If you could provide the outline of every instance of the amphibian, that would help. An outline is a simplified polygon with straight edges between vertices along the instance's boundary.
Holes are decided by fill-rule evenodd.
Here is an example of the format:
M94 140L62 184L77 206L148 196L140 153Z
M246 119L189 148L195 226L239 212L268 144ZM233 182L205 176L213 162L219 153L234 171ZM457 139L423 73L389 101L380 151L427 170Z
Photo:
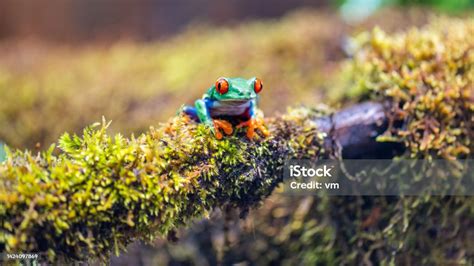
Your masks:
M264 136L268 136L270 132L265 128L262 117L257 116L257 102L259 94L263 89L263 84L261 80L257 78L243 79L245 78L230 78L222 77L217 80L213 86L208 89L201 99L196 100L194 106L183 106L182 111L196 121L204 124L210 127L217 139L222 139L223 136L221 128L225 134L229 135L233 133L233 126L231 121L237 121L236 128L247 127L246 136L252 140L255 134L255 130L259 130Z

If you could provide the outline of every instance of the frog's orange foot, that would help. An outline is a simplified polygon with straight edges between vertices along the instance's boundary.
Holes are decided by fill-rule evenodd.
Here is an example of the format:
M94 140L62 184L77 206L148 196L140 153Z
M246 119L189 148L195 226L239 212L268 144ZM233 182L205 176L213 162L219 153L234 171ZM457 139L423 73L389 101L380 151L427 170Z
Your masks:
M233 133L233 131L232 124L229 122L224 120L214 119L213 122L215 131L215 135L217 139L221 140L223 136L220 130L221 129L223 130L225 134L229 135Z
M241 123L236 127L239 128L247 126L247 132L246 134L249 139L253 139L253 138L255 134L255 130L257 129L266 137L270 135L269 131L267 129L264 125L263 119L259 118L254 118Z

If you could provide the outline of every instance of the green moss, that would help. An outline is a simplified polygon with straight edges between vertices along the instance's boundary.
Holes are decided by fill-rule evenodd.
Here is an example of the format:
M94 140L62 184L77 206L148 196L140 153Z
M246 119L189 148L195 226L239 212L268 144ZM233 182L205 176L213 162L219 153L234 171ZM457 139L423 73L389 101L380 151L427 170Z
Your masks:
M61 151L59 155L53 155L54 146L38 155L20 151L9 152L7 161L0 166L0 217L3 222L0 228L0 251L47 252L50 262L58 258L84 260L99 257L106 260L110 252L123 250L129 242L139 239L150 241L188 223L193 219L202 217L215 207L232 206L245 212L270 194L282 178L279 173L285 157L298 152L305 146L317 147L319 139L303 141L298 146L287 143L299 129L309 130L295 119L276 119L269 122L273 137L251 141L245 138L245 132L239 131L233 136L217 141L208 128L201 124L197 124L184 117L178 116L170 122L137 137L125 138L121 135L109 136L106 131L109 123L96 124L85 129L82 136L64 134L57 145ZM316 148L312 148L315 159L318 155Z
M353 60L349 61L346 68L348 95L362 100L369 99L390 102L394 122L402 120L403 128L393 128L380 138L403 141L411 152L411 157L445 158L450 159L469 156L474 146L473 116L474 106L474 19L454 19L440 18L421 29L414 28L408 31L390 35L377 28L370 32L363 33L355 38L358 48Z

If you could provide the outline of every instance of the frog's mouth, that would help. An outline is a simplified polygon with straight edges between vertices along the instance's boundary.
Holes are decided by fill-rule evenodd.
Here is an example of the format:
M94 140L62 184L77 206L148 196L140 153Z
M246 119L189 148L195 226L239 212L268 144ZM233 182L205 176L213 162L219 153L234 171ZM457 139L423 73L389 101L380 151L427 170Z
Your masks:
M246 110L250 107L251 103L251 100L237 100L234 99L230 100L224 100L216 102L215 102L211 108L211 115L214 116L221 116L219 115L228 116L233 116L240 115L246 112Z
M246 104L250 102L250 100L248 99L227 99L225 100L220 100L221 104L228 106L238 106Z

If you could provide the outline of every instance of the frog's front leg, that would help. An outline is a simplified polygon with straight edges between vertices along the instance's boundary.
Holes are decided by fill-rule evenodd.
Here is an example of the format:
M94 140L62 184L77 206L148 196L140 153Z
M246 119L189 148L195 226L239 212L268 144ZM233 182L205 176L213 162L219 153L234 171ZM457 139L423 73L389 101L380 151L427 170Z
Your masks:
M251 104L249 112L250 119L241 123L236 128L247 127L247 130L246 135L249 139L253 139L253 138L255 134L255 130L257 129L266 137L270 135L269 131L267 129L264 124L264 122L262 118L257 116L256 112L257 112L255 99Z
M188 117L196 122L200 122L200 121L197 114L197 109L193 106L183 105L185 106L182 106L179 112L186 114Z
M212 101L205 99L200 99L195 102L196 113L201 123L203 123L211 128L211 130L215 135L217 139L222 139L223 136L220 130L221 128L225 134L229 135L233 133L232 124L227 121L223 120L216 119L212 119L209 109L212 104Z

